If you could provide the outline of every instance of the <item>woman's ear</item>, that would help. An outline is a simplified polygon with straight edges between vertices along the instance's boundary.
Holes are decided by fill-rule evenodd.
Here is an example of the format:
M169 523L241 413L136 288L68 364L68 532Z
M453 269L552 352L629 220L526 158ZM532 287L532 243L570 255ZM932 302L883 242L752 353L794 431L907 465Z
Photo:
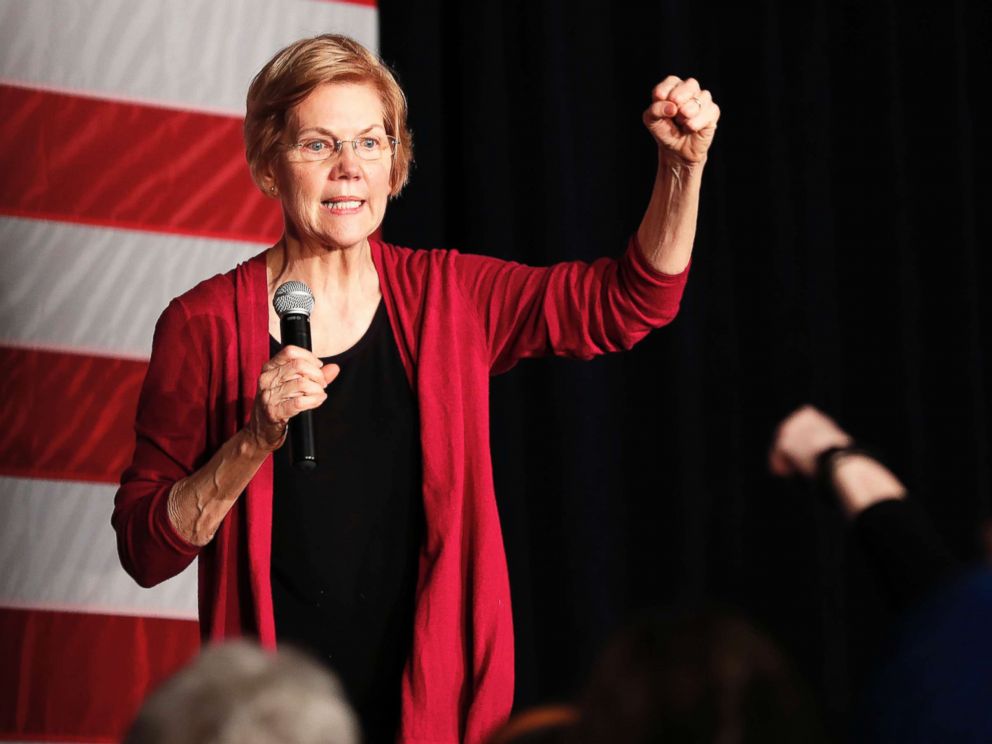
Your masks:
M259 168L254 175L256 183L266 196L278 199L279 191L278 183L271 162Z
M263 189L267 195L273 198L278 198L279 192L278 186L274 177L275 176L264 176L263 179L264 188Z

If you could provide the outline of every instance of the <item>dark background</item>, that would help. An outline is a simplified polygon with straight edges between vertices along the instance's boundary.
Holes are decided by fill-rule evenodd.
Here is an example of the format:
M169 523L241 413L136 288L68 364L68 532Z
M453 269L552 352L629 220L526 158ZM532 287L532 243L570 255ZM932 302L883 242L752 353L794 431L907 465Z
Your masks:
M526 362L493 381L493 460L513 592L517 645L517 708L573 695L607 636L643 608L718 599L739 607L782 644L817 692L832 728L841 730L891 618L865 559L848 540L841 517L800 485L774 481L767 475L766 452L777 421L803 401L819 405L886 457L960 557L978 559L980 523L990 512L987 358L992 352L990 306L987 102L991 88L992 3L929 4L880 2L714 4L671 0L643 5L578 2L380 2L381 54L396 70L409 98L416 162L407 191L388 208L384 238L407 246L456 248L536 264L619 254L644 213L657 162L653 142L640 121L652 87L668 73L699 78L724 112L706 170L694 265L679 318L626 353L583 363L557 359Z

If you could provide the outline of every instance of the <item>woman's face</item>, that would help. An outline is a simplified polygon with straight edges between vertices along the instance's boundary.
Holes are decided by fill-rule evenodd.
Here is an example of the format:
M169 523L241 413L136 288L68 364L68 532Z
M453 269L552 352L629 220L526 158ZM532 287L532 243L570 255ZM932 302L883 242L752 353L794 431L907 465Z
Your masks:
M362 246L367 238L382 223L389 194L392 158L387 150L378 160L363 160L356 153L351 143L345 141L339 153L321 162L295 162L290 151L280 155L272 167L272 175L282 203L287 232L305 244L317 244L326 249L345 249ZM333 145L333 140L352 140L364 135L386 136L382 108L377 92L369 84L322 84L290 111L287 119L286 144L323 139Z

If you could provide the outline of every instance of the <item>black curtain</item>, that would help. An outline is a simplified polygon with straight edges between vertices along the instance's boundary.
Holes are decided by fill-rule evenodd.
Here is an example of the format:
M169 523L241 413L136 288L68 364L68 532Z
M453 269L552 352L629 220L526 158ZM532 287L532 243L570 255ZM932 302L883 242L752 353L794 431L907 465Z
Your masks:
M646 4L573 2L380 2L381 53L397 71L409 98L416 162L408 188L387 210L385 239L409 246L455 248L537 265L618 254L641 220L657 165L653 143L640 120L652 87L668 73L699 78L724 112L706 173L695 255L681 315L628 353L586 362L553 359L527 362L492 382L492 431L496 485L510 571L517 639L517 707L572 696L608 635L644 607L716 600L736 605L781 643L817 692L831 726L840 731L891 619L867 563L849 540L839 514L799 484L776 482L767 475L766 452L776 423L796 405L812 401L878 450L918 498L951 548L970 561L979 558L978 526L990 511L987 356L992 354L989 272L988 136L992 5L985 3L833 2L716 4L670 0Z

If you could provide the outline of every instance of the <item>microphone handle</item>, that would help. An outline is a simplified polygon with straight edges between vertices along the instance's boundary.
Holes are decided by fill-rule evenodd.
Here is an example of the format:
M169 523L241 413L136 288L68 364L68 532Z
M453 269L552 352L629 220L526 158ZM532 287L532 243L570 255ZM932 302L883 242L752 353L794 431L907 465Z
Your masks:
M289 419L289 438L293 465L298 469L307 471L315 469L317 465L315 428L314 423L313 410L306 410ZM287 313L280 318L281 339L284 346L292 345L312 350L309 316L303 314Z

